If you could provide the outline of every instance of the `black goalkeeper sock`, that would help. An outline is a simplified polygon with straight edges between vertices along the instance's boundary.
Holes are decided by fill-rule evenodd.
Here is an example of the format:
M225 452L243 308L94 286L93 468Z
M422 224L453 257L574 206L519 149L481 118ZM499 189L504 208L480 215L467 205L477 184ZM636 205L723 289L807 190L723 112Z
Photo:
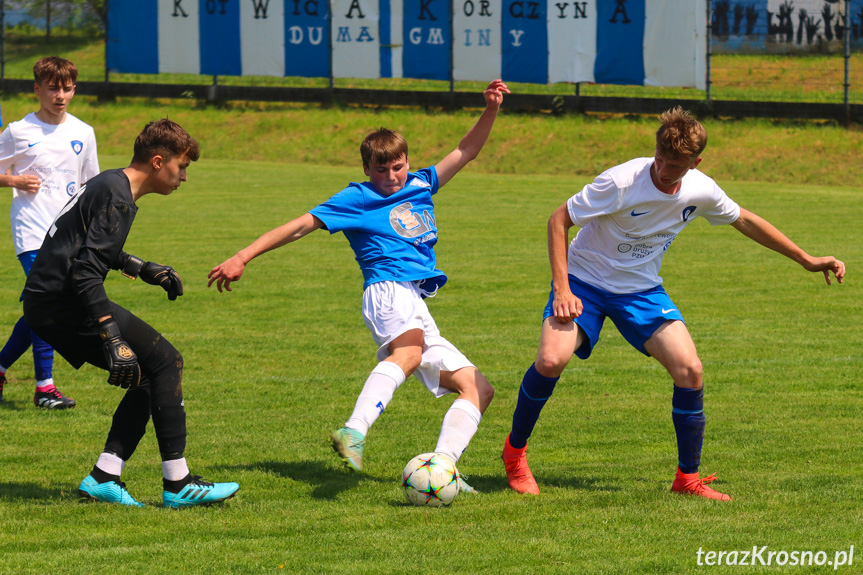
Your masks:
M163 489L172 493L178 493L187 485L192 481L192 477L190 473L186 477L180 480L172 481L163 478Z
M106 472L95 465L90 474L99 484L104 483L112 481L120 483L120 475L113 475Z

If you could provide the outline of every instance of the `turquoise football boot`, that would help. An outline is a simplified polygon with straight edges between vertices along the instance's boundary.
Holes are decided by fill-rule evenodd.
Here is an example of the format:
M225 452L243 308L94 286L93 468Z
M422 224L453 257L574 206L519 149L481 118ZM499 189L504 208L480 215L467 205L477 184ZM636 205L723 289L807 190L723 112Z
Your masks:
M163 503L165 507L174 508L181 508L214 504L233 497L239 488L238 484L233 482L225 483L209 483L200 476L192 476L190 482L181 489L177 494L166 490L163 491Z
M81 497L86 499L135 507L143 507L144 505L133 498L126 489L125 482L108 481L103 483L99 483L89 474L79 485L78 492Z
M359 431L345 427L335 431L331 435L332 447L346 464L350 468L357 472L361 471L364 447L364 437Z

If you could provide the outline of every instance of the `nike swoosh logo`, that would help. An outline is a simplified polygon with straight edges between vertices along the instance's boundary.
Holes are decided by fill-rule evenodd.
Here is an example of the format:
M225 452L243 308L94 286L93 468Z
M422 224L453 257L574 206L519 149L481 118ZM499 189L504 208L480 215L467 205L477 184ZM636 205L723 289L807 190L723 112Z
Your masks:
M676 308L673 308L667 309L664 308L661 310L663 314L666 314L676 310Z
M42 142L40 141L41 142L32 143L28 143L28 148L31 148L40 143Z
M638 213L634 212L636 211L634 210L631 211L631 216L635 217L649 213L649 211L642 212Z

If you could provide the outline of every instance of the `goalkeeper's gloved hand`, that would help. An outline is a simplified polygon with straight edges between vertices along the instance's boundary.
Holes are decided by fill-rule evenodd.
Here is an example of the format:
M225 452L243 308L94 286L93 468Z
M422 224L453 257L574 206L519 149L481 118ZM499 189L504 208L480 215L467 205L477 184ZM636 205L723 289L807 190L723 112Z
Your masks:
M109 375L108 383L126 389L137 386L140 382L141 372L136 355L121 335L119 328L111 317L99 323L98 327L99 335L103 343L103 350L108 366Z
M151 285L160 285L168 294L169 300L174 301L178 296L183 295L182 280L175 270L169 266L165 266L151 262L145 262L139 258L130 254L123 254L125 261L122 262L122 270L124 275L133 279L141 278L145 282Z
M153 262L146 262L142 267L139 276L142 280L151 285L159 285L167 292L169 300L174 301L178 296L183 295L183 287L181 278L172 267L158 264Z

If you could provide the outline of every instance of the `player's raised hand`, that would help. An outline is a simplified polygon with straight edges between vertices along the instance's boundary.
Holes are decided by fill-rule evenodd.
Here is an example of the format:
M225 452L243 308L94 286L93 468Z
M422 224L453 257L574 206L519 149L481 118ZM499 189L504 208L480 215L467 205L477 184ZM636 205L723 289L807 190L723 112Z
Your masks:
M221 294L223 286L226 291L232 291L230 285L232 282L240 280L244 271L245 264L238 254L213 268L208 275L208 288L215 282L218 290Z
M832 256L826 257L819 257L813 258L811 262L804 265L805 269L812 272L822 271L823 272L827 285L832 285L830 274L831 271L840 285L843 281L845 273L845 263Z
M496 79L489 83L483 94L485 101L486 99L487 106L491 106L498 107L502 104L504 96L502 95L505 93L509 94L510 91L504 82L500 79Z

